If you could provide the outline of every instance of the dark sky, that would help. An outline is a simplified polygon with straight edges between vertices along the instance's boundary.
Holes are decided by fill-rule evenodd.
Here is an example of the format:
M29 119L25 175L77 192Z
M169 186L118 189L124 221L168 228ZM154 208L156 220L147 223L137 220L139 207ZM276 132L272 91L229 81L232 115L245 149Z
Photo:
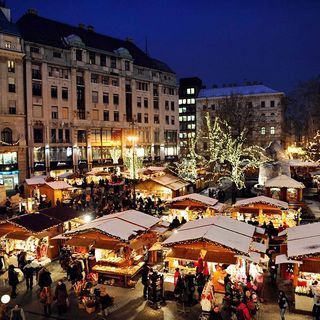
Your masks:
M175 0L10 0L6 0L7 4L12 10L14 20L16 20L29 8L37 9L39 15L75 25L81 23L94 25L96 31L123 39L130 36L138 46L144 49L146 36L148 40L148 48L150 55L164 61L177 73L178 77L199 76L209 88L212 84L235 83L242 83L245 79L249 81L258 80L276 89L287 92L292 89L297 82L311 78L320 73L320 0Z

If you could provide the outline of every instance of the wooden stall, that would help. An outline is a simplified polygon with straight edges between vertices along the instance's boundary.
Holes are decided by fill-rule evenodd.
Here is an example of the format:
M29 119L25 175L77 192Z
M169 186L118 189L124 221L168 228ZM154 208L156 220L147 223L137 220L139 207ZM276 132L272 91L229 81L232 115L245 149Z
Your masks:
M130 286L133 284L132 278L139 272L144 264L149 258L149 254L148 250L153 244L157 242L157 233L151 229L160 223L159 219L135 210L129 210L104 216L94 220L74 230L68 231L64 235L70 238L66 243L70 245L95 248L95 256L96 264L91 270L98 273L101 278L114 279L119 285Z
M170 209L170 213L168 219L171 222L176 215L181 221L182 216L186 221L191 221L196 219L200 217L200 216L205 218L214 216L217 213L222 211L225 205L221 203L216 199L201 195L202 194L193 193L173 198L173 199L166 201L166 206Z
M268 180L265 182L266 196L270 197L274 199L285 201L289 203L289 207L296 208L303 206L303 190L305 187L303 183L297 181L286 175L280 175L276 177Z
M48 202L49 200L54 205L56 204L58 199L61 202L65 201L69 199L70 199L71 195L72 186L67 183L68 182L62 181L54 181L50 182L46 182L45 184L39 186L40 194L41 197L46 196L44 200Z

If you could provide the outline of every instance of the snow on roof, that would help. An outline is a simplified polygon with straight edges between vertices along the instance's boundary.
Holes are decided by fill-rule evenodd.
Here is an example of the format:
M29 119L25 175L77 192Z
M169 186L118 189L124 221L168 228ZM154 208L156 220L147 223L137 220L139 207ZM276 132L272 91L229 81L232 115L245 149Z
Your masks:
M251 85L249 86L243 86L229 87L215 88L201 89L199 93L198 98L223 97L225 97L235 95L250 95L263 94L267 94L282 93L263 85Z
M249 199L238 200L234 205L234 207L239 207L248 205L252 204L261 203L268 204L275 207L288 209L288 203L286 202L271 198L272 197L260 196L256 196L258 197L247 198Z
M166 175L151 178L150 180L151 180L175 191L180 189L184 187L189 185L189 183L178 177L170 174L164 174Z
M57 190L62 189L66 189L71 188L73 187L66 182L64 181L53 181L51 182L46 182L45 184L49 186L51 188Z
M260 252L265 253L266 253L267 247L265 244L254 241L251 244L251 250Z
M268 180L265 183L265 187L275 187L284 188L282 187L291 188L298 188L300 189L305 188L304 184L295 180L290 177L286 175L280 175L276 177Z
M255 230L254 226L223 216L217 216L209 218L201 219L188 222L182 226L167 239L162 244L172 245L176 243L187 241L208 241L216 243L246 254L249 253L250 246L253 240L253 235Z
M275 264L292 263L302 263L302 261L291 260L287 258L288 257L284 254L279 254L281 255L277 255L275 260Z
M306 255L311 255L320 254L320 222L316 222L318 223L313 223L294 227L287 229L287 254L289 258L293 258Z
M181 202L187 200L189 200L197 202L205 205L209 207L214 207L218 202L218 200L210 197L204 196L200 194L196 193L191 193L193 194L189 194L173 198L173 199L167 201L167 203L172 203Z
M291 166L294 167L318 167L320 164L319 162L314 162L304 161L297 159L290 159L285 161Z
M141 232L147 231L149 229L160 221L160 219L154 217L138 211L134 210L128 210L126 211L120 212L104 216L100 218L96 219L77 228L72 230L65 233L67 235L73 235L79 233L83 233L91 231L89 230L94 230L111 236L126 241Z
M25 180L28 185L32 185L45 184L46 181L45 180L47 177L43 175L39 176L35 176Z

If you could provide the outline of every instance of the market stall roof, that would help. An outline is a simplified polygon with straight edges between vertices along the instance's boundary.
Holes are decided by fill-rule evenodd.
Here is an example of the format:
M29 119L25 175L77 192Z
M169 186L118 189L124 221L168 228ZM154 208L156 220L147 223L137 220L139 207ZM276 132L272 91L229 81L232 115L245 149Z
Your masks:
M287 229L287 256L290 258L296 258L316 255L320 254L320 222L316 222L318 223L313 223L302 225Z
M104 216L100 218L96 219L73 230L66 232L65 235L73 236L78 234L85 233L91 231L96 231L103 234L116 238L120 240L127 241L140 233L144 232L148 230L153 226L159 223L160 219L154 217L138 211L134 210L129 210L120 212Z
M285 161L292 167L318 167L320 164L319 162L301 161L303 160L295 159L290 159Z
M261 204L266 204L282 209L288 209L289 207L287 202L282 201L265 196L256 196L258 197L254 197L246 199L239 200L232 206L236 207L240 207L249 205L254 204L263 203Z
M60 206L55 206L50 208L41 210L40 213L49 217L54 218L63 222L69 221L75 218L77 218L84 214L83 213L82 211L77 211L69 207L62 205L58 205Z
M284 254L279 254L281 255L277 255L275 260L275 264L281 264L285 263L287 264L296 263L301 264L302 262L303 261L292 260L288 259L286 255Z
M39 176L35 176L25 180L28 186L29 185L42 185L46 183L46 180L45 180L47 177L43 175Z
M301 189L305 188L305 185L302 183L297 181L286 175L280 175L276 177L268 180L265 183L265 187L269 187L288 188L297 188Z
M184 187L189 185L189 183L182 179L169 173L165 174L166 175L151 178L150 180L166 187L172 190L176 191Z
M64 181L53 181L51 182L46 182L45 184L51 188L55 190L59 190L72 188L73 187L66 182Z
M197 204L198 204L202 205L206 207L213 208L219 211L224 205L218 202L218 200L210 197L204 196L200 194L196 193L191 193L193 194L189 194L173 198L174 199L168 200L166 202L167 204L171 204L180 203L188 200Z
M44 215L40 213L34 213L32 214L26 214L18 216L14 218L9 219L8 222L14 225L22 228L30 232L35 233L39 233L58 225L61 224L61 221L57 219Z
M175 244L181 243L201 241L206 241L219 244L232 250L246 254L249 254L250 250L250 246L253 240L253 236L255 231L255 227L251 225L223 216L217 216L209 218L201 219L188 222L178 229L167 239L162 243L165 245L171 246Z

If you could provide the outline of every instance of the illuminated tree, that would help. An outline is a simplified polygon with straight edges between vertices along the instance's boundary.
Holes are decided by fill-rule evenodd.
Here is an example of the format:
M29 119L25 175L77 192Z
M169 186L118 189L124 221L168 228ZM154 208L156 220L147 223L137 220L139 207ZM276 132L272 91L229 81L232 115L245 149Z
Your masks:
M306 147L305 147L303 151L305 152L304 156L307 161L319 161L320 159L320 131L318 130L316 134L310 142L309 141Z
M113 148L109 150L111 158L112 158L113 162L113 164L118 164L118 160L120 159L121 155L121 149L116 147L113 147Z
M129 149L126 149L124 153L124 163L127 169L129 170L131 179L138 179L138 170L142 168L143 166L143 162L144 156L139 156L135 153L131 152L133 151Z

